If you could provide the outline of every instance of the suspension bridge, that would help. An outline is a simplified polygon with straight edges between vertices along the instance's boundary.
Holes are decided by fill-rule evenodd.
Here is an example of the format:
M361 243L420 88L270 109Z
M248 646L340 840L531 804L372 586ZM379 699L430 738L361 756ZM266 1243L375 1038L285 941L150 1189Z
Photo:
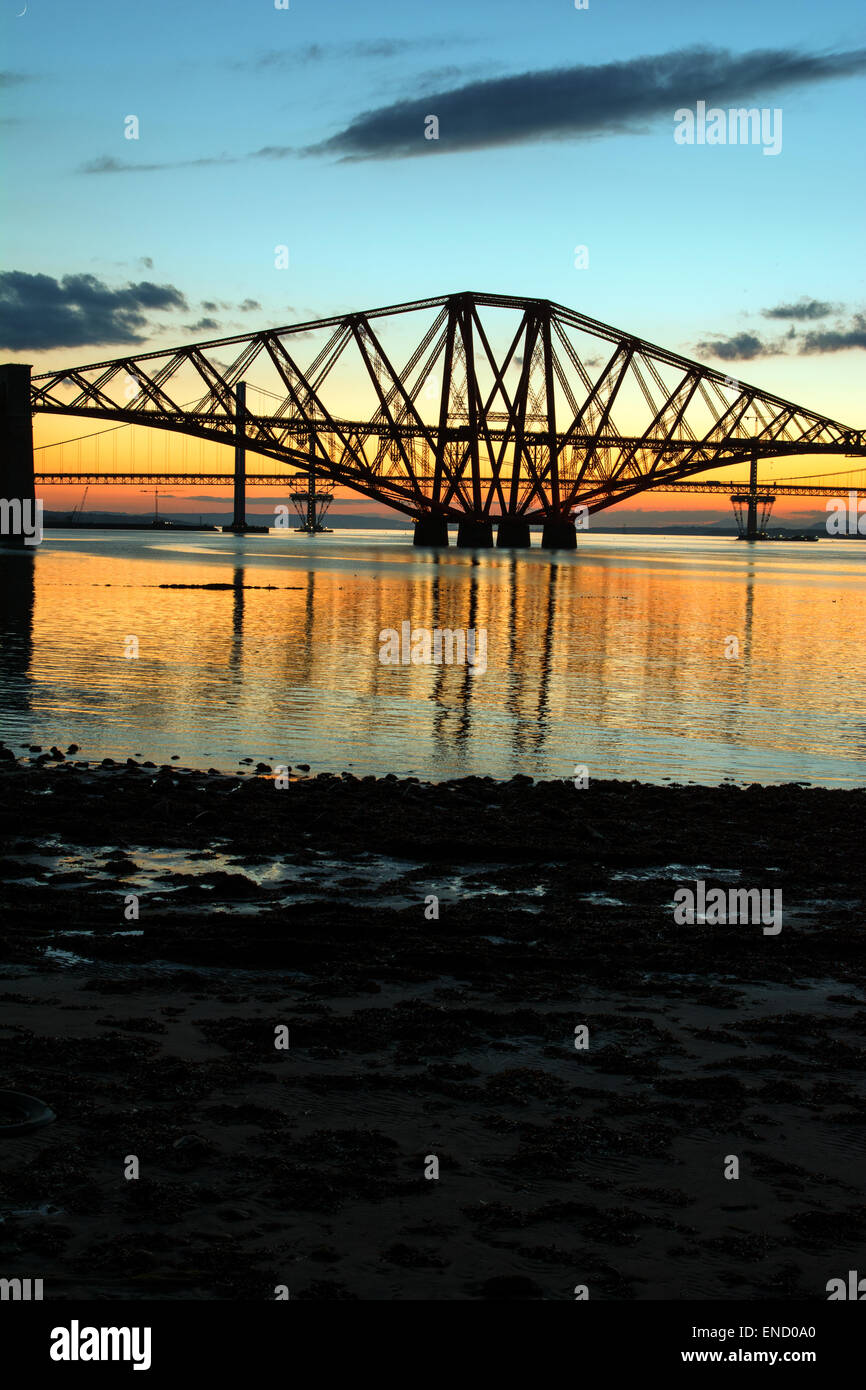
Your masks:
M292 488L311 499L343 486L414 519L416 545L447 546L449 525L457 525L459 546L492 546L522 547L530 545L530 526L540 524L547 549L575 547L575 515L596 513L651 489L738 493L747 507L746 535L759 537L758 505L772 495L820 496L862 486L866 464L866 431L838 422L549 301L466 292L31 375L23 364L0 366L1 485L6 497L32 498L36 483L232 486L234 531L247 530L246 487ZM146 468L123 463L51 467L51 445L41 445L34 465L32 415L73 416L109 424L95 434L101 448L112 427L141 426L175 442L154 465L151 445ZM759 490L758 468L782 457L841 455L865 462L828 480L781 479ZM707 471L746 465L750 483L706 480ZM194 467L183 466L184 451L194 439L207 448ZM266 471L248 471L248 453L269 461ZM216 465L229 448L234 467Z

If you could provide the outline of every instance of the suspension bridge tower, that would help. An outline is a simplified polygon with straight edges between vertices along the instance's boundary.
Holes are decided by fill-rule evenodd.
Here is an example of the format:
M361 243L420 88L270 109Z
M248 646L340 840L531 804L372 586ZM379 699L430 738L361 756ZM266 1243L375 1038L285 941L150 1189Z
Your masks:
M753 542L767 538L766 526L776 499L771 493L758 491L757 470L757 452L753 449L751 457L749 486L748 492L735 494L731 498L738 530L738 539Z
M333 483L325 478L321 486L317 486L315 464L312 457L313 442L311 438L310 443L311 457L306 480L306 490L298 489L291 494L291 500L297 512L301 524L296 528L296 532L308 534L330 533L332 529L323 524L325 516L333 500Z

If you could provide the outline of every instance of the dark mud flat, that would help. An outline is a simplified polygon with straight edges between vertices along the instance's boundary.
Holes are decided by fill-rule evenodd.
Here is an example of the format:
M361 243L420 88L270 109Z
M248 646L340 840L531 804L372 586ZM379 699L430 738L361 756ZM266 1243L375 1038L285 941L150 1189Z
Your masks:
M593 1299L824 1299L826 1281L862 1266L866 1219L864 1192L862 831L866 793L790 787L737 789L466 780L433 786L393 779L305 778L279 790L266 775L242 778L139 767L24 766L7 757L0 775L4 915L0 921L0 1086L38 1095L58 1113L55 1125L0 1143L0 1274L44 1278L46 1298L272 1299L277 1284L306 1299L571 1299L581 1283ZM699 879L710 885L781 889L783 931L766 937L758 925L676 926L672 892ZM126 1156L137 1155L141 1177L124 1180ZM274 1049L277 1026L289 1027L290 1049ZM739 1180L724 1179L727 1156L739 1158ZM589 1048L575 1050L575 1028L589 1028ZM431 1154L439 1160L439 1180L423 1176Z

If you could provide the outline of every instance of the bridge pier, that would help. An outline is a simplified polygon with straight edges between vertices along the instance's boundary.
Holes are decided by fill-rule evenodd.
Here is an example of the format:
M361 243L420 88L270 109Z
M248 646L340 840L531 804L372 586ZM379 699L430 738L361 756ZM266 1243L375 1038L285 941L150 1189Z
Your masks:
M314 443L312 435L309 440L310 456L310 462L308 472L308 491L306 521L305 525L307 533L315 534L317 527L316 505L315 500L316 486L314 452Z
M418 517L415 524L413 543L415 546L434 547L445 547L449 546L448 522L446 517L429 513Z
M462 518L459 523L457 544L459 548L493 548L493 537L492 522L488 520L478 521L471 518Z
M246 435L245 430L246 408L246 382L238 382L235 388L235 461L233 491L233 519L231 525L222 529L233 534L266 533L270 530L268 526L257 526L248 524L246 518Z
M758 502L757 491L757 453L753 448L750 464L749 497L747 519L746 540L751 541L757 541L758 535L757 506Z
M3 509L4 535L0 538L4 543L13 545L34 544L33 536L36 518L31 399L31 368L29 364L12 363L0 365L0 498L11 505Z
M529 522L522 518L502 517L498 523L496 543L497 548L509 548L520 549L531 548L531 538Z
M548 517L544 522L542 538L542 548L552 550L560 549L565 550L573 550L577 548L576 528L574 522L561 517Z
M235 459L233 493L233 520L228 530L234 533L244 533L248 530L245 513L246 501L246 465L245 458L246 446L245 423L246 401L246 382L238 382L235 389Z

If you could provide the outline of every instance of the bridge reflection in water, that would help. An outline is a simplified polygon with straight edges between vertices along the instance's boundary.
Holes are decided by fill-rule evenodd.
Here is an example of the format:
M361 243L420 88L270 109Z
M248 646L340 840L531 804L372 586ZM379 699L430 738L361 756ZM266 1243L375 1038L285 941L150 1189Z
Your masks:
M862 599L862 546L845 541L746 549L734 541L589 535L576 555L412 551L397 536L341 535L330 538L81 533L55 536L35 553L4 554L1 566L0 692L7 744L81 744L83 757L127 757L139 752L163 763L176 753L188 765L232 769L242 757L360 773L569 777L581 763L596 777L792 780L862 783L866 758L860 695L866 675L864 647L847 639ZM415 629L484 630L487 670L474 673L467 664L382 664L380 634L407 621ZM139 636L138 660L123 656L129 634Z

